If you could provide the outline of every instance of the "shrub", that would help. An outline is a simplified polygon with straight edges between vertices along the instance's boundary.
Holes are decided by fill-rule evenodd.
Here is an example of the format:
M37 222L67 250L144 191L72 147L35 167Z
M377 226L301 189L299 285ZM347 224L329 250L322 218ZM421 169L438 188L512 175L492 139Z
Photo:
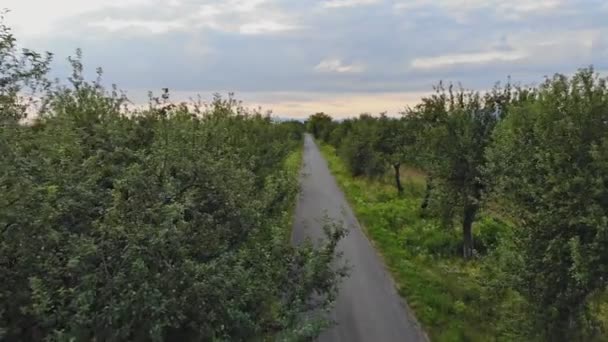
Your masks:
M589 320L588 309L589 300L598 291L603 291L607 285L606 273L608 269L608 158L608 94L607 81L598 77L591 69L582 69L572 79L559 74L548 80L531 96L512 107L508 116L498 127L494 137L495 142L488 154L489 164L488 171L496 181L495 193L510 207L512 217L517 220L518 244L514 246L525 259L516 288L532 303L535 323L545 338L556 341L591 338L584 335Z
M23 104L2 92L0 112L0 277L0 339L9 341L76 340L249 340L253 338L313 338L324 322L322 314L333 301L341 271L331 268L336 243L343 233L339 228L331 233L327 245L314 249L310 243L294 249L285 237L290 227L289 216L297 191L297 172L284 169L284 160L301 144L300 128L274 123L269 117L242 108L234 99L217 97L207 109L169 103L167 90L146 110L126 113L121 105L125 99L116 91L106 92L97 81L90 83L83 79L80 58L70 59L74 70L69 86L56 85L44 99L47 104L39 119L28 125L18 123ZM8 72L25 78L9 78L7 82L26 82L23 64L8 65ZM10 60L15 51L0 49L0 61Z

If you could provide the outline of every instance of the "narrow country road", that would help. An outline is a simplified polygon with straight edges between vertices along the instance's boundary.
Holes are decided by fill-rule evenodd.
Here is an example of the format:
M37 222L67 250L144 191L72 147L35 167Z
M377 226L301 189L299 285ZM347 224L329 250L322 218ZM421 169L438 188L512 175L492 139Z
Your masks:
M393 282L378 255L361 229L341 190L338 186L318 148L310 135L306 135L305 139L300 198L297 204L292 238L294 243L299 244L308 237L316 241L323 237L321 221L325 216L344 224L348 230L348 235L340 242L339 249L350 268L350 276L343 281L335 307L331 317L337 324L321 335L318 341L335 341L354 342L359 341L380 342L403 341L426 341L425 336L408 310L394 287Z

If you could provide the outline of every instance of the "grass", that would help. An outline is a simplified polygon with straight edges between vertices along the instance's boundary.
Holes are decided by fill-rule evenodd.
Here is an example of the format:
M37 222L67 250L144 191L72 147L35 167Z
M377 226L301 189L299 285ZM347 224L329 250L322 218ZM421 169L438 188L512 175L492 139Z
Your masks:
M298 148L292 151L283 162L283 168L287 173L290 180L293 184L295 191L289 196L288 200L290 204L289 209L283 216L283 224L281 225L284 229L281 233L282 237L287 243L291 243L292 228L294 223L296 202L299 185L299 176L303 159L303 143Z
M333 173L369 237L385 259L386 264L395 279L399 292L407 301L433 341L484 341L495 340L496 332L496 324L486 316L488 311L480 280L481 261L464 262L459 256L461 239L457 230L442 229L436 219L426 219L421 217L420 206L425 188L425 178L423 174L413 169L404 169L402 175L405 192L400 196L391 181L391 177L375 181L362 178L353 178L349 173L343 161L337 156L333 147L321 144L321 149ZM488 231L500 231L505 225L486 216L476 223L476 233L480 235L480 227Z
M474 260L466 262L461 258L462 240L460 229L447 229L442 227L439 219L423 215L420 208L426 188L426 175L415 168L402 167L401 175L404 191L402 195L397 193L392 173L375 180L351 176L344 161L338 156L332 146L317 142L332 172L371 241L382 256L397 285L399 294L404 297L433 341L535 341L540 339L537 329L532 326L529 307L524 298L510 286L513 274L505 271L505 266L519 259L512 245L515 228L499 203L489 203L478 216L473 228L478 256ZM588 341L608 341L608 289L593 295L589 300L590 312L601 329Z
M299 146L299 147L290 153L285 160L283 165L285 170L292 176L297 180L302 163L303 146Z

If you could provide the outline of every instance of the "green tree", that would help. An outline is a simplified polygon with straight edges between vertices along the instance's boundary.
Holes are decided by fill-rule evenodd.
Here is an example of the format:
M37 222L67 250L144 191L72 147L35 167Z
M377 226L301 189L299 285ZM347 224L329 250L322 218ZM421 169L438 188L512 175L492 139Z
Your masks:
M488 178L495 180L494 195L506 204L520 228L516 230L518 251L525 262L515 279L517 288L532 305L537 324L545 339L555 341L589 340L589 331L585 332L585 326L589 327L591 316L586 314L590 297L607 286L608 256L608 93L605 79L601 79L590 69L583 69L571 78L558 74L541 85L536 92L529 92L510 108L509 115L499 125L494 135L495 141L488 152Z
M27 111L31 105L35 104L37 95L47 89L49 85L46 75L48 71L52 56L50 53L40 54L34 51L27 49L17 49L16 40L12 33L10 28L5 24L4 17L8 10L0 10L0 124L6 124L8 120L16 122L26 117Z
M378 120L378 135L376 143L376 149L386 163L392 168L394 173L395 185L399 193L403 193L403 187L401 183L400 172L401 165L407 160L414 138L411 131L406 128L407 121L387 117L385 114L382 114Z
M339 152L344 159L352 175L357 176L377 177L385 173L385 164L381 154L379 153L378 148L379 129L378 120L368 114L362 114L356 119L352 120L350 129L342 141Z
M343 141L351 129L354 121L351 119L344 119L336 124L330 135L328 143L333 146L338 149L339 149Z
M289 243L290 213L297 194L298 175L285 169L284 161L301 143L301 129L273 122L269 116L243 108L236 99L218 97L207 107L170 103L168 89L145 110L129 111L122 106L125 99L116 89L105 91L99 78L91 82L84 79L80 53L70 60L73 72L67 85L57 84L41 95L43 110L39 118L31 124L19 123L26 110L20 94L29 85L45 79L45 62L31 74L31 57L19 58L11 34L2 35L2 75L0 147L0 291L0 339L8 341L169 340L239 340L262 339L297 340L313 338L327 322L323 315L334 301L342 270L333 268L336 244L344 231L338 229L330 230L328 243L315 249L311 242L295 248Z
M320 112L310 116L306 122L307 130L312 133L315 138L327 141L330 135L333 128L333 122L332 117L324 113Z
M406 115L418 125L410 125L421 130L418 142L425 146L421 149L426 155L423 159L425 164L425 168L432 178L434 184L438 186L444 213L450 221L455 208L459 208L463 235L463 256L470 259L473 255L474 246L472 225L481 206L482 197L486 184L482 171L485 165L485 151L491 140L493 130L500 117L504 115L511 92L511 87L497 88L483 96L477 92L455 89L451 86L446 89L440 83L434 95L423 99L421 104L410 110Z

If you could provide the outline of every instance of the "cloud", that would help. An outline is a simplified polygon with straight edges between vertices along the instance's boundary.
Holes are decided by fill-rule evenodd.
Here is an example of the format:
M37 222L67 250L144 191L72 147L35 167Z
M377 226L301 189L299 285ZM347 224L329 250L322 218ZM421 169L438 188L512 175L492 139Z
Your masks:
M608 70L608 6L604 0L377 0L325 0L303 1L275 0L57 0L51 2L38 0L3 0L1 6L13 9L8 17L21 46L55 52L52 77L66 77L70 72L66 59L78 46L84 50L85 67L92 72L97 65L106 70L105 79L128 91L130 96L145 100L147 91L168 87L174 92L199 92L203 94L233 91L250 103L262 103L266 109L279 108L282 114L314 112L314 107L341 115L390 110L410 101L410 95L428 92L438 80L460 82L466 87L482 90L511 75L514 82L537 82L556 72L568 73L593 63L597 70Z
M360 6L377 4L382 2L382 0L327 0L322 3L322 7L327 8L343 8Z
M62 20L78 16L82 14L103 9L109 7L121 9L127 8L145 3L145 0L109 0L105 1L87 0L88 1L76 0L44 1L36 0L3 0L0 5L0 9L7 8L11 11L8 17L9 22L19 35L38 35L53 31Z
M325 59L315 66L314 70L319 72L330 73L359 73L364 71L365 67L361 64L355 64L346 65L339 59L331 58L329 59Z
M509 1L495 0L399 0L394 3L394 8L400 10L404 10L436 6L436 7L450 10L469 11L474 11L482 9L494 9L498 11L528 12L529 13L550 11L566 5L568 3L563 0L538 0L534 1L524 0L513 0Z
M423 57L414 59L411 64L411 67L415 69L434 69L465 64L483 64L495 62L505 62L521 60L527 56L524 53L516 51L511 52L505 51L489 51L487 52L483 52L463 54L451 54L433 57Z
M296 28L295 19L280 9L274 6L272 1L264 0L229 0L215 3L208 3L200 5L195 13L186 17L193 27L199 27L208 28L219 31L238 33L249 35L272 34L292 30Z
M562 0L511 0L509 1L497 0L402 0L396 2L393 7L397 13L402 13L410 11L416 11L433 9L441 11L447 16L455 19L461 23L465 23L476 20L482 15L494 15L499 20L520 20L532 16L544 16L559 11L563 10L573 3Z
M127 30L143 30L155 34L165 33L174 30L184 28L184 23L174 20L167 21L153 20L140 20L116 19L107 18L96 22L92 22L88 24L91 27L95 27L102 28L111 32Z
M199 30L210 30L249 35L273 34L298 28L296 16L286 12L272 0L225 0L221 1L173 0L168 2L160 0L89 0L85 1L75 0L58 0L51 5L38 4L39 0L8 0L14 18L10 23L17 27L17 32L22 35L37 37L56 35L80 35L81 39L85 38L83 32L73 28L84 26L95 30L99 33L115 33L161 34L173 31L183 31L187 34Z
M297 27L292 25L278 22L270 20L263 20L259 21L247 23L240 26L239 33L251 35L262 34L277 33L296 29Z

